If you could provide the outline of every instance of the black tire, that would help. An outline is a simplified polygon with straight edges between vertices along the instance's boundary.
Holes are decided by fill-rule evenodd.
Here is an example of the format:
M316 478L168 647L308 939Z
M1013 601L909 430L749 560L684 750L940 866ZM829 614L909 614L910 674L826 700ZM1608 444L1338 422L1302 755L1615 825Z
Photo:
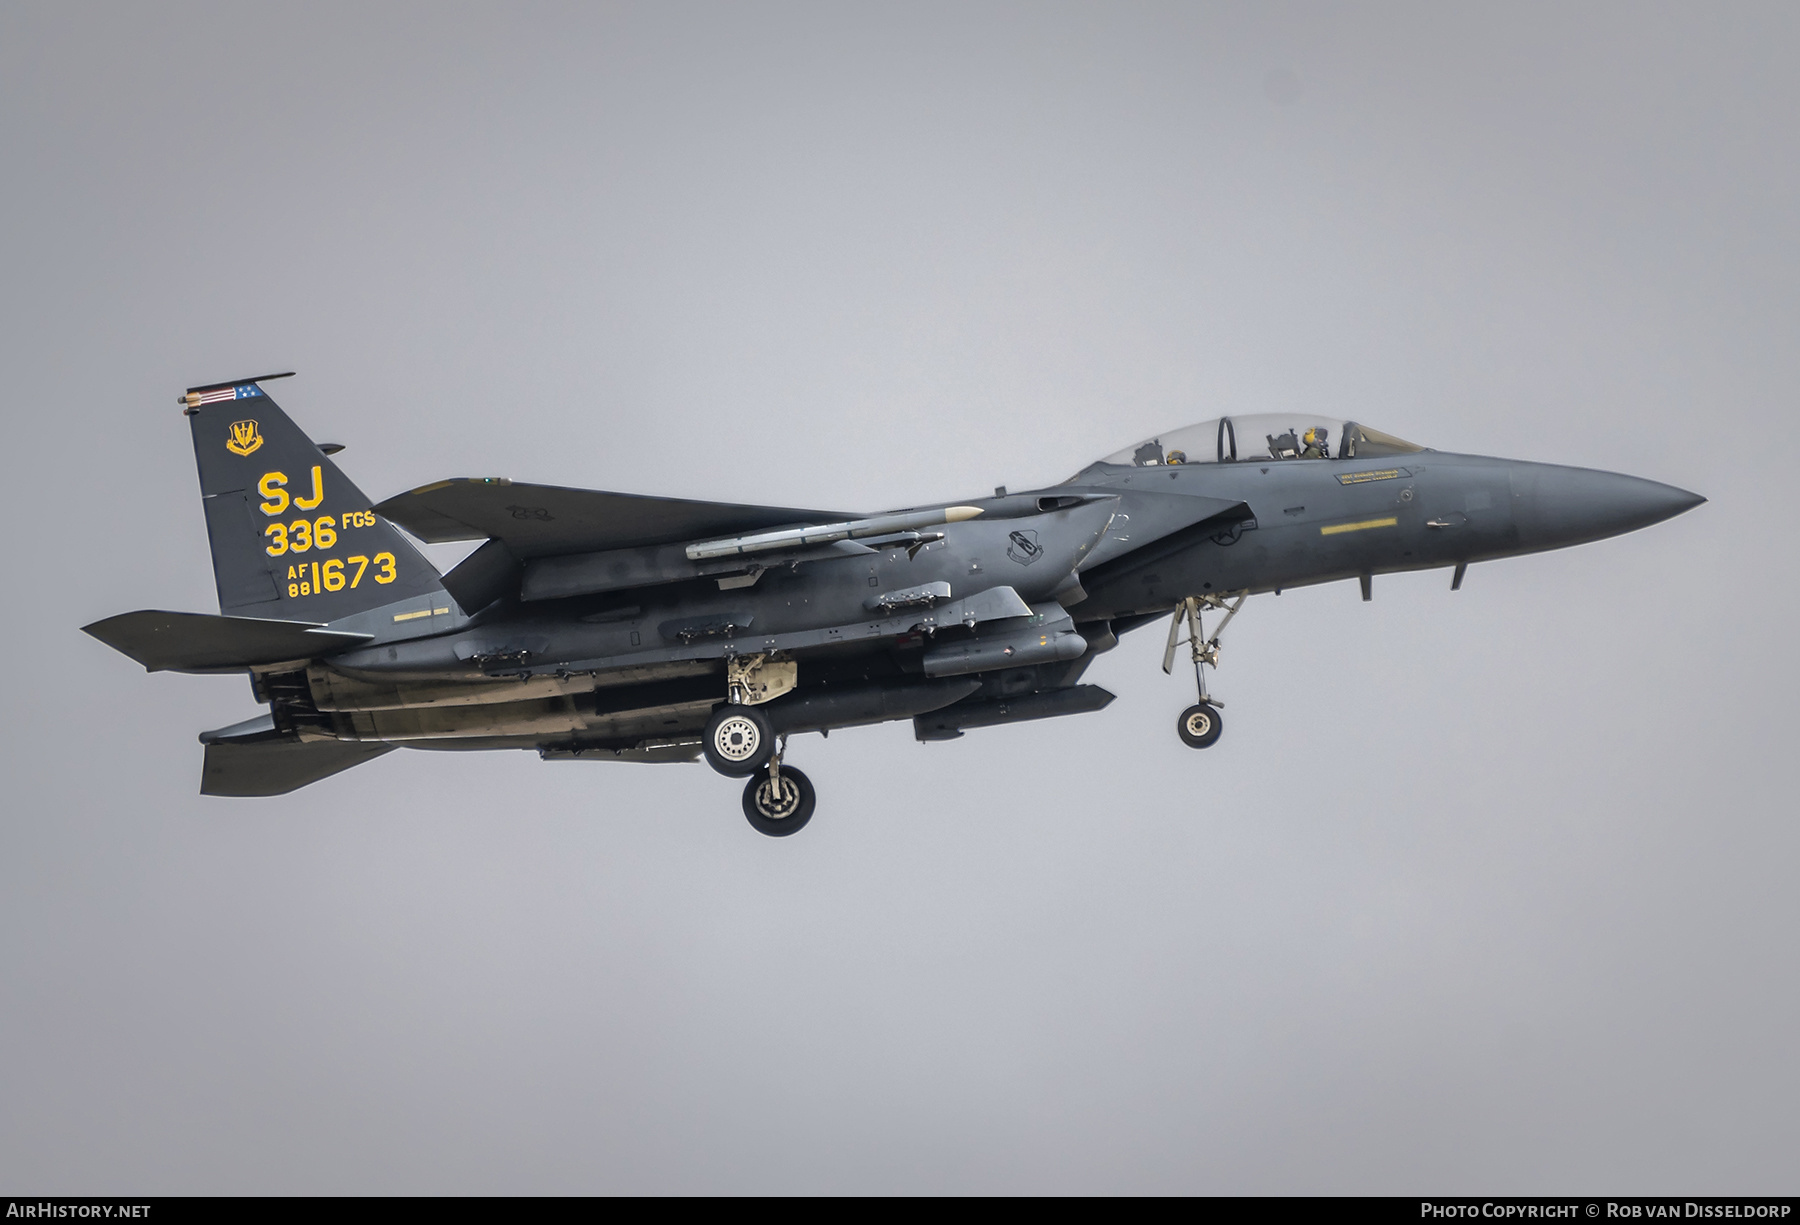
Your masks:
M719 707L709 721L703 738L703 752L708 763L718 772L728 777L746 777L754 774L768 763L776 748L776 735L768 717L755 707L729 704Z
M782 837L796 833L808 823L816 807L816 791L805 774L794 768L783 766L780 771L781 797L777 802L767 769L760 770L750 778L743 792L743 810L751 826L760 833L773 837Z
M1200 703L1185 709L1178 720L1177 729L1182 741L1189 747L1199 749L1209 747L1217 741L1222 733L1222 717L1216 707L1206 703Z

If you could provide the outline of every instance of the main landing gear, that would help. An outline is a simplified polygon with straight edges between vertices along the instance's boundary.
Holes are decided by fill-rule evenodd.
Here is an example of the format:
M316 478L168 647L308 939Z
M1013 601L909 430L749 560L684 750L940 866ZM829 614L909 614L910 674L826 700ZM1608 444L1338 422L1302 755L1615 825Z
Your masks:
M795 767L782 768L777 754L766 768L751 777L743 792L742 807L749 824L760 833L776 838L797 833L810 820L816 806L816 791L807 776Z
M1176 651L1183 641L1181 635L1185 621L1198 690L1198 702L1182 712L1177 722L1177 732L1188 747L1202 749L1215 744L1222 733L1223 723L1219 710L1225 703L1209 695L1205 678L1205 667L1217 668L1221 633L1243 605L1248 593L1243 591L1228 605L1221 596L1209 595L1187 598L1178 605L1172 618L1163 664L1165 674L1171 673ZM1209 638L1203 630L1203 609L1224 610L1225 614Z
M807 824L816 808L816 790L802 771L781 765L787 737L778 733L758 704L792 687L792 662L786 663L783 677L779 660L766 664L760 655L745 661L732 660L729 666L729 700L714 712L703 734L702 751L709 765L724 776L747 779L742 800L743 811L751 826L762 834L780 838L797 832ZM770 684L768 673L775 673L777 684Z

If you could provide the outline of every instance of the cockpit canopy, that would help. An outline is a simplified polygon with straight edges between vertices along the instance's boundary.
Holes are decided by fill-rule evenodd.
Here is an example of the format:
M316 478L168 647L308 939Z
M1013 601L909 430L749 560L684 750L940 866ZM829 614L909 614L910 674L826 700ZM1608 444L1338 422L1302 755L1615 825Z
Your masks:
M1252 414L1211 420L1173 430L1105 457L1101 463L1140 466L1303 459L1346 459L1381 457L1420 452L1424 448L1351 421L1297 414Z

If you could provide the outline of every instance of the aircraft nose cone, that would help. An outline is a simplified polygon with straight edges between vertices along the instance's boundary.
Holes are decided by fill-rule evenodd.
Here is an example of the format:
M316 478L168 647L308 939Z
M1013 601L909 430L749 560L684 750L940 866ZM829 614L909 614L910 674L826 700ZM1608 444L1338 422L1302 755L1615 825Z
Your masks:
M1511 476L1515 516L1522 543L1528 548L1560 547L1613 536L1661 522L1707 501L1704 497L1667 484L1607 471L1532 464L1515 469Z

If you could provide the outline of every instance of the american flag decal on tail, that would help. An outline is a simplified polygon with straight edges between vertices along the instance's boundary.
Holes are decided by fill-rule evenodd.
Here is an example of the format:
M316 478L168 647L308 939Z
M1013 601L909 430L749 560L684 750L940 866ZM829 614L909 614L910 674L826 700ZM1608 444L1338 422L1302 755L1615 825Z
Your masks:
M292 372L267 374L190 387L178 400L187 415L193 415L201 407L226 401L260 398L266 398L266 394L258 384L262 382L291 376Z
M265 394L255 384L242 384L198 392L190 392L184 399L191 408L224 401L259 397Z

